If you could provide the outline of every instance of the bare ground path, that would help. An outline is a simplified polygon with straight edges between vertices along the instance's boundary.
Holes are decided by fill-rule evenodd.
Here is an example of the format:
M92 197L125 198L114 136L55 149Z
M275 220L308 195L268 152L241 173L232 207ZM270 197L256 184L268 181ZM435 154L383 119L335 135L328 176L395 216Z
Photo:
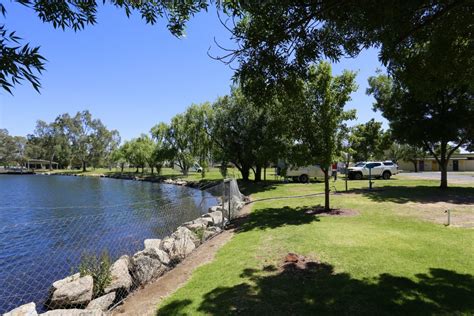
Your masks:
M157 307L162 300L176 291L187 282L196 268L212 261L217 251L231 239L234 234L234 228L224 231L199 247L173 269L169 271L152 283L136 291L125 300L123 304L111 311L110 315L155 315ZM247 215L250 211L251 206L247 205L241 211L240 216Z

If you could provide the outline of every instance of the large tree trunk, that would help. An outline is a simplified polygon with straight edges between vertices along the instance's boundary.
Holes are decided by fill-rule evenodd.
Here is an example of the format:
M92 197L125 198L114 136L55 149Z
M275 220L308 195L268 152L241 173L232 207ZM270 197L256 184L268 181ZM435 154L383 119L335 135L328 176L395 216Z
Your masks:
M266 175L267 173L267 168L265 165L264 170L264 181L268 180L267 179Z
M419 161L416 160L412 161L412 162L414 166L414 169L415 173L418 172L418 162Z
M151 175L155 174L154 173L154 167L152 166L150 166L151 170Z
M447 189L448 187L447 174L447 170L448 160L443 157L441 157L440 161L441 179L440 188L443 189Z
M259 165L257 165L255 169L255 182L260 182L261 180L261 175L262 167Z
M447 170L448 160L446 159L447 153L447 143L443 142L441 142L440 155L440 162L439 160L440 165L441 175L441 179L440 188L443 189L447 189L448 185L447 178Z
M348 172L349 162L346 162L345 167L345 190L347 193L348 189L348 176L349 176Z
M86 169L86 162L84 161L82 161L82 171L84 172L88 171Z
M328 170L330 169L322 169L324 173L325 191L325 205L324 207L325 211L329 211L330 209L330 200L329 193L330 195L329 178L329 174Z
M242 166L240 169L241 174L244 181L248 181L249 179L250 171L250 167L246 166Z
M123 173L124 169L124 163L122 163L120 164L121 168L121 175Z
M49 170L52 171L53 169L52 168L52 164L54 157L54 155L52 155L50 156L49 165Z

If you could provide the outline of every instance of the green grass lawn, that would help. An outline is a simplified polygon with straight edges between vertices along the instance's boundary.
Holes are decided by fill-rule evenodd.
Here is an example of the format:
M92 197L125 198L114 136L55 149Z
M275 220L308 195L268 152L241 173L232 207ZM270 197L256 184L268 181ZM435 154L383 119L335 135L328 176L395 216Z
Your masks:
M190 181L211 180L217 180L223 178L218 168L211 168L205 172L205 176L204 179L200 173L190 171L187 176L183 176L179 170L168 168L163 168L158 176L156 171L152 174L149 168L145 168L143 174L140 168L138 174L135 168L125 168L122 174L119 169L115 168L110 169L102 168L95 168L97 169L88 168L86 172L79 170L67 170L63 169L50 171L48 170L39 170L36 172L61 173L72 174L89 176L102 175L100 174L111 176L116 175L135 176L140 177L169 178L182 179ZM229 176L239 178L240 174L235 168L228 168Z
M306 214L307 209L323 203L323 196L298 199L271 200L254 202L252 212L231 241L219 250L214 261L197 269L189 282L161 304L157 313L161 315L222 315L237 314L280 315L339 314L474 314L474 229L449 227L420 218L416 205L425 210L440 201L450 201L454 207L463 206L469 213L474 211L469 205L473 201L474 187L465 185L450 188L447 192L439 192L438 181L422 180L399 180L395 178L388 181L376 181L375 186L378 190L370 192L365 189L368 181L350 181L349 185L354 191L349 194L337 194L332 197L333 207L357 210L358 216L318 216ZM243 186L243 190L255 199L323 192L323 183L301 184L273 183ZM289 251L305 256L317 263L310 263L303 269L282 267L283 259ZM335 189L341 191L345 184L339 179L335 184Z

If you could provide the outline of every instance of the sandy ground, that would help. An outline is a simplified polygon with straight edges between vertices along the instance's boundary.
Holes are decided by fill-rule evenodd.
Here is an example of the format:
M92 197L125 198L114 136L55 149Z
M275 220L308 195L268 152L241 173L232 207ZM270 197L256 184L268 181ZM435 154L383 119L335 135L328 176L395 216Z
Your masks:
M428 203L420 203L410 202L405 204L404 211L399 213L408 216L415 216L419 218L440 224L444 224L447 225L448 219L448 215L447 210L450 210L450 226L457 227L474 228L474 204L457 204L444 202Z
M160 302L165 298L173 293L187 282L190 278L194 270L200 266L212 261L217 251L233 237L234 233L234 229L229 229L216 236L199 247L172 270L169 271L152 283L136 291L125 299L124 303L120 305L110 312L110 315L154 315ZM241 217L249 213L251 206L247 205L240 212Z

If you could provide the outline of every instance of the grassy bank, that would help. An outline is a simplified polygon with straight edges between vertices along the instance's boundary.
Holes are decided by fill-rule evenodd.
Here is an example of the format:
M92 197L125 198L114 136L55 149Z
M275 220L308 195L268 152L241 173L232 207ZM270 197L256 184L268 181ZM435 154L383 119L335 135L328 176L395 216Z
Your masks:
M462 214L473 215L474 187L465 185L451 188L448 192L439 192L437 180L394 180L376 181L377 191L360 190L368 185L365 181L351 181L350 186L356 190L349 194L333 195L333 207L355 210L358 216L322 216L307 214L307 210L323 203L323 196L299 199L271 200L256 202L250 215L231 241L220 250L213 262L198 269L188 283L160 305L158 315L224 315L235 314L286 315L301 315L314 313L371 314L393 314L474 313L474 228L446 227L425 214L437 215L444 212L436 207L441 203L445 203ZM322 192L323 184L291 184L269 183L265 185L250 185L245 188L255 199ZM283 259L289 251L305 256L310 263L303 267L283 266ZM345 184L339 180L334 186L340 191Z
M119 175L132 177L178 179L182 179L190 181L211 180L217 180L223 178L218 168L212 168L208 171L205 172L205 176L203 178L201 173L194 172L190 171L186 177L178 170L170 168L163 168L159 174L150 172L152 171L146 167L143 173L140 168L138 173L135 168L126 168L121 173L120 169L112 168L113 169L99 168L94 169L90 168L87 171L62 169L49 171L50 170L41 170L36 173L65 174L88 176L97 176L101 175L110 176L119 176ZM240 173L233 168L229 168L229 176L240 178Z

